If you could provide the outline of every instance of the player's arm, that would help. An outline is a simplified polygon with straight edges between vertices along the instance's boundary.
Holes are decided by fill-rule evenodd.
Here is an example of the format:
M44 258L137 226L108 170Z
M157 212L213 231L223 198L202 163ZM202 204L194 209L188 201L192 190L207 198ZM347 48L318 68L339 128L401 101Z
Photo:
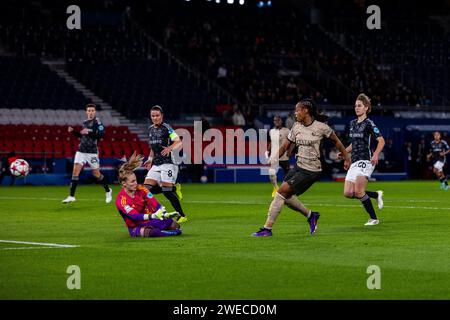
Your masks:
M372 156L371 162L373 166L378 164L378 159L379 155L384 147L385 145L385 141L383 137L381 136L375 139L378 141L377 147Z
M448 145L444 140L443 143L444 141L444 146L445 150L441 153L441 156L446 156L449 152L450 154L450 149Z
M379 155L384 147L385 143L385 141L381 134L380 130L378 128L373 121L369 121L370 125L366 127L368 131L366 131L369 135L369 140L371 135L372 136L378 141L376 150L374 152L372 156L371 161L372 165L377 165L378 163L378 159Z
M293 142L286 138L283 142L279 149L278 154L278 159L284 155L287 150L288 150L294 145Z
M426 154L427 161L430 161L432 157L433 154L432 149L432 144L429 145L427 156Z
M333 141L333 142L341 154L343 159L344 159L344 168L346 171L349 167L351 163L350 157L349 154L344 146L340 140L337 136L334 131L333 131L329 137L330 140Z
M74 128L70 126L68 128L68 132L73 134L74 135L79 138L81 138L82 134L78 131L74 130Z
M347 154L348 153L350 154L352 151L352 144L350 144L350 145L346 147ZM338 152L337 155L338 158L343 159L342 153L340 152Z
M139 185L138 188L140 190L146 195L143 197L147 208L150 212L157 212L160 208L161 210L162 206L157 200L154 196L145 186Z
M151 147L150 145L149 148L150 150L148 158L144 163L144 167L148 169L150 169L152 165L152 163L154 156L154 152Z
M350 144L350 145L346 147L346 151L349 153L353 152L352 151L352 144Z
M163 148L162 152L161 150L161 155L164 156L166 156L175 149L176 149L182 145L182 142L180 138L174 130L170 127L169 126L168 131L170 140L172 143L168 146Z
M270 129L267 135L267 139L268 143L267 145L267 149L265 153L266 160L267 159L269 159L271 154L271 144Z
M127 204L123 205L120 203L116 203L117 206L120 213L124 215L129 219L133 221L146 221L152 219L161 219L161 217L160 217L154 213L152 214L143 214L138 212L138 211Z

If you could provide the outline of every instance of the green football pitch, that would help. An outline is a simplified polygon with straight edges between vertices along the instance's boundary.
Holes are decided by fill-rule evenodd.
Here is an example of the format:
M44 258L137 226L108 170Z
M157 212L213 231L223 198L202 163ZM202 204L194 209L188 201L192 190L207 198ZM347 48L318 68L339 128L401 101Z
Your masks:
M342 195L343 183L316 183L301 199L309 207L321 213L317 233L311 237L305 218L285 207L275 227L273 237L255 238L250 236L264 223L271 198L271 184L225 184L183 185L183 203L190 220L182 226L183 234L178 237L139 239L131 239L113 203L105 205L103 189L99 186L79 186L77 193L77 202L67 205L60 204L67 195L68 187L0 187L0 299L450 299L450 192L440 191L438 182L379 182L370 184L370 190L384 189L385 208L381 211L377 210L381 222L379 226L364 227L368 217L358 201L345 199ZM73 265L79 266L81 290L69 290L67 268ZM368 290L368 266L379 266L380 289ZM159 200L171 209L165 198L158 195ZM72 245L77 247L55 247L50 244ZM119 187L115 185L113 193L117 194Z

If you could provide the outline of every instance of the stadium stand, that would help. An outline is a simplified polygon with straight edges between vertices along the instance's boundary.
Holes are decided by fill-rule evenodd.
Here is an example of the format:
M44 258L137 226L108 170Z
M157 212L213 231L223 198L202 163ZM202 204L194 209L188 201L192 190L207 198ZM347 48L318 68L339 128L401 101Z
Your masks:
M46 66L42 64L38 58L34 57L10 57L0 56L0 107L7 108L29 108L52 109L63 108L77 109L84 108L84 105L90 101L74 88L67 83Z
M152 19L146 19L141 22L151 34L184 59L205 72L213 79L230 88L242 103L292 103L301 95L312 96L321 103L348 104L349 97L363 91L373 97L374 105L382 104L413 105L420 103L433 103L429 101L410 101L410 96L420 89L411 85L402 83L393 70L380 68L367 56L363 54L352 55L341 46L326 35L319 27L303 17L300 12L293 12L282 6L255 15L253 11L244 9L239 11L225 8L215 11L203 12L194 3L175 13L168 12L171 8L163 7L154 9ZM378 50L385 50L383 46Z
M286 117L300 97L312 97L326 110L342 134L349 115L353 116L352 101L361 90L371 96L375 115L389 116L379 121L394 126L381 128L387 139L392 139L395 151L385 155L397 165L386 170L405 170L409 165L405 158L406 142L412 143L412 152L416 157L415 143L424 136L441 105L449 105L449 35L441 25L427 18L409 31L403 28L402 21L414 14L414 10L401 10L400 18L385 16L383 30L368 34L359 28L367 16L360 1L315 1L321 12L320 23L310 16L311 3L305 2L303 6L291 1L261 11L251 6L216 6L212 3L156 0L151 3L138 0L130 12L125 9L126 3L111 2L111 4L83 1L83 30L68 30L65 25L65 4L55 1L22 4L27 10L9 3L13 10L0 13L0 50L5 56L0 56L0 123L2 135L0 152L16 151L55 157L72 157L77 140L65 133L67 125L78 126L84 118L84 105L91 101L46 65L48 61L59 60L65 72L135 123L148 121L148 108L155 104L163 105L167 119L178 128L184 127L192 132L192 121L206 115L213 119L212 126L223 132L227 128L233 128L233 113L243 115L246 128L267 128L271 126L271 115L279 113ZM100 144L101 157L119 158L135 149L147 154L145 135L138 137L113 116L114 109L99 110L99 117L107 125L107 134ZM404 128L422 124L398 112L419 111L431 110L422 117L431 117L418 134L412 129L401 135ZM350 12L353 17L360 13L361 19L352 21L334 19L334 12ZM223 89L232 101L222 101L218 92ZM334 152L326 146L324 157L328 162ZM27 132L31 134L29 140L23 137ZM212 5L210 11L202 8Z

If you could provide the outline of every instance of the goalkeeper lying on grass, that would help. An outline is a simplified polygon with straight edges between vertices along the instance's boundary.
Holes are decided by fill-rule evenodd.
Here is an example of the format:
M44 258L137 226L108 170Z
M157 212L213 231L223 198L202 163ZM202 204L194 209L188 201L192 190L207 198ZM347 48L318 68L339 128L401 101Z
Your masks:
M116 205L129 230L131 237L161 237L181 234L180 225L171 218L179 217L179 212L174 212L168 213L165 209L156 199L148 189L143 186L137 184L137 180L133 171L142 165L143 156L133 153L129 160L122 165L119 170L119 180L123 187L117 196L116 201Z

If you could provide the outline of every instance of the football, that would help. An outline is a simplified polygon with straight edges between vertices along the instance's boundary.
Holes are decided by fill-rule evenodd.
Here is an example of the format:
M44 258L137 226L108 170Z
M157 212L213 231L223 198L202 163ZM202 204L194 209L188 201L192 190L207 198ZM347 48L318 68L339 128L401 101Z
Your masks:
M22 159L16 159L10 166L10 170L12 174L13 175L17 177L22 177L26 176L29 172L30 168L28 162Z

